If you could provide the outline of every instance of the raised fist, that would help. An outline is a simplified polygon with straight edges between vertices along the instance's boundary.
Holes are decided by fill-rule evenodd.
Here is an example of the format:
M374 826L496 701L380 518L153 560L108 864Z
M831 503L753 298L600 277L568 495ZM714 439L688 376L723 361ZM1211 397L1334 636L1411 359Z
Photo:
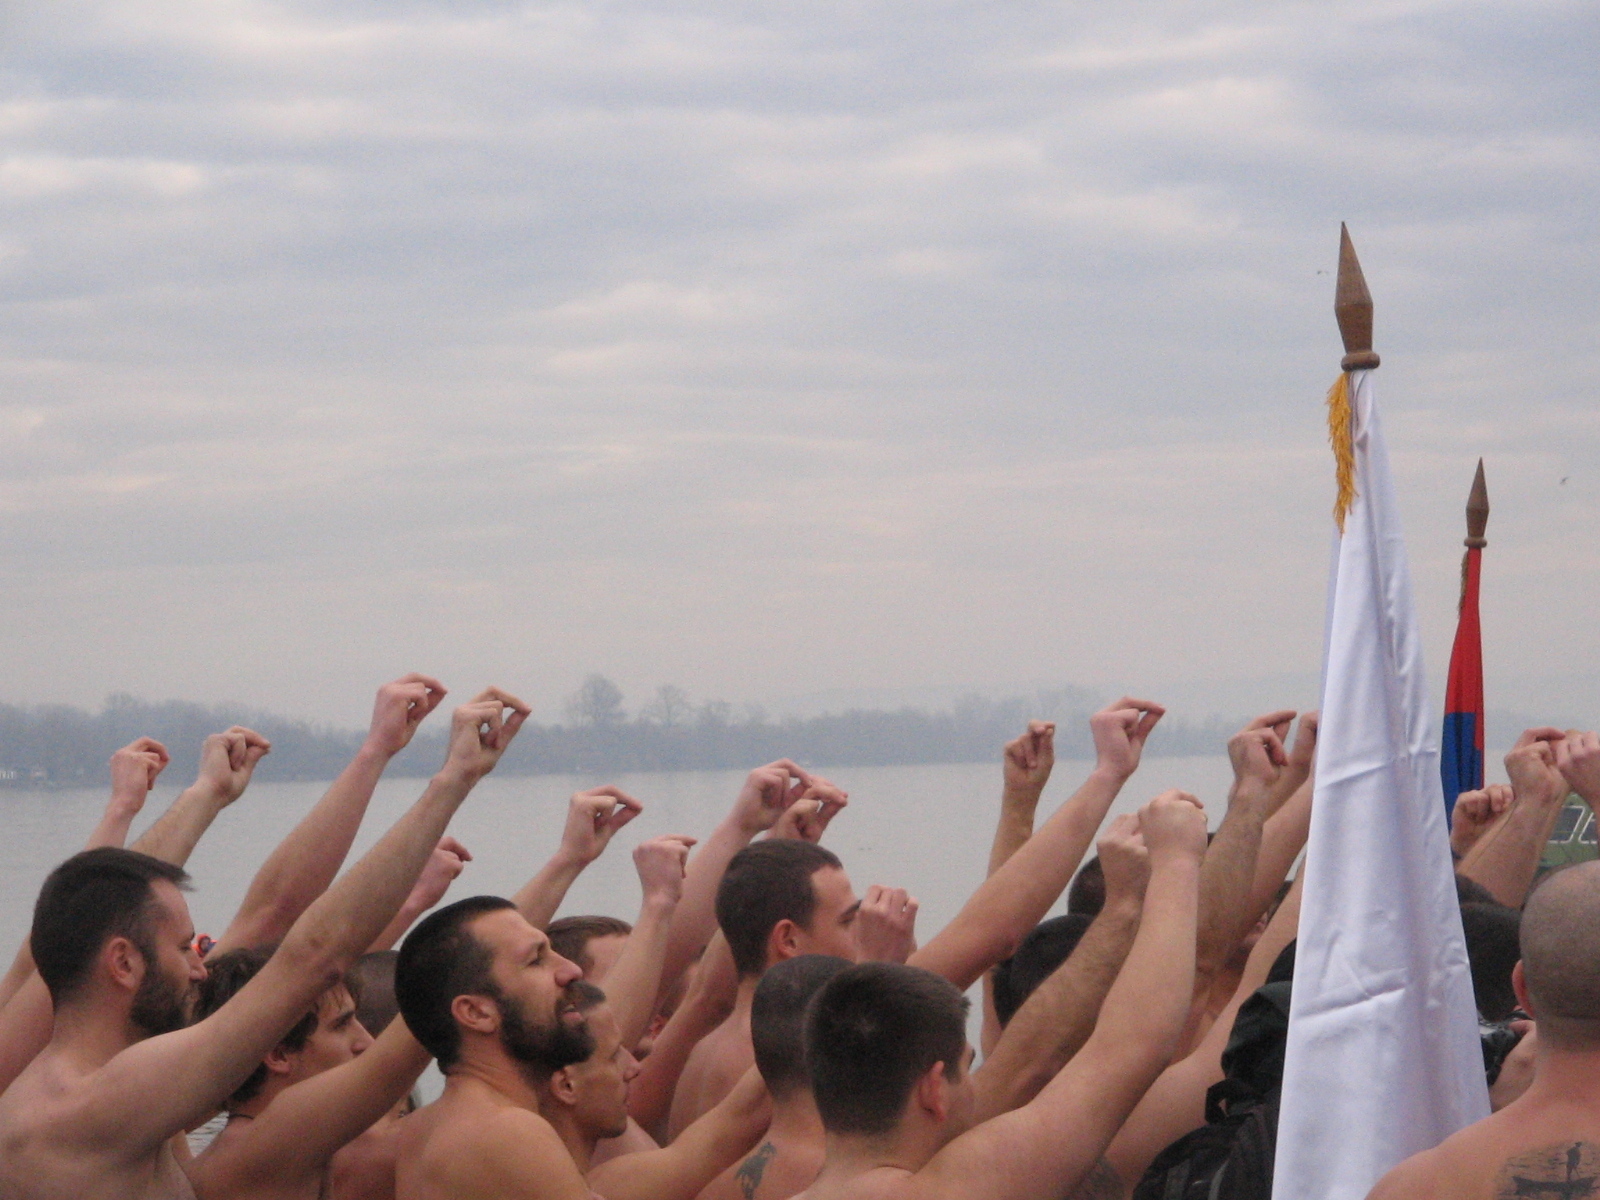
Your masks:
M1270 791L1279 781L1290 761L1283 740L1296 714L1295 710L1278 710L1256 718L1228 741L1228 752L1238 787L1253 786L1263 792Z
M791 804L771 831L769 836L819 842L832 819L848 804L848 794L820 776L809 776L810 782L802 789L800 797Z
M223 806L230 804L243 794L259 761L270 751L270 743L258 733L240 726L235 726L222 733L208 736L203 744L197 786L208 787Z
M688 855L696 839L681 835L663 835L641 843L632 853L644 895L676 904L681 897Z
M1576 792L1593 808L1600 803L1600 736L1593 731L1569 730L1562 742L1554 744L1557 767L1571 789Z
M169 762L169 754L162 744L149 737L140 737L128 745L117 750L110 759L112 794L125 808L137 813L158 778Z
M1566 732L1550 727L1537 727L1524 732L1505 757L1505 765L1516 803L1557 804L1564 800L1568 791L1567 781L1557 767L1557 746L1566 743Z
M366 745L388 756L393 756L408 745L418 726L439 705L448 691L438 680L414 672L379 688Z
M1462 792L1457 797L1453 811L1450 840L1452 849L1456 855L1464 857L1483 835L1510 807L1513 801L1512 789L1508 785L1494 784L1482 789Z
M462 873L465 863L473 859L470 853L456 838L445 836L430 855L413 889L407 906L416 912L425 912L439 902L455 879Z
M493 769L531 712L529 706L505 692L492 687L486 689L470 702L457 708L452 715L452 725L445 769L458 773L469 783L475 783Z
M874 885L869 888L859 907L855 923L858 962L883 961L903 964L916 949L914 929L919 903L903 889Z
M1033 720L1023 734L1005 745L1003 757L1004 789L1013 792L1040 792L1046 785L1055 761L1053 741L1056 727L1053 722Z
M752 837L773 827L799 797L812 778L791 760L781 759L757 768L750 773L735 802L732 816L743 832Z
M1178 790L1168 790L1150 801L1139 812L1139 828L1153 863L1165 857L1186 856L1198 861L1204 856L1207 844L1207 829L1203 805L1193 796Z
M570 798L567 818L561 842L561 851L583 866L587 866L600 856L616 832L642 812L642 804L616 787L607 785L576 793Z
M1097 757L1097 770L1106 771L1125 782L1137 769L1147 737L1167 710L1153 702L1124 697L1090 717L1090 726Z
M1096 845L1104 875L1106 892L1105 907L1114 907L1121 903L1129 903L1135 908L1141 907L1150 872L1150 858L1140 827L1140 817L1136 814L1125 814L1115 819Z

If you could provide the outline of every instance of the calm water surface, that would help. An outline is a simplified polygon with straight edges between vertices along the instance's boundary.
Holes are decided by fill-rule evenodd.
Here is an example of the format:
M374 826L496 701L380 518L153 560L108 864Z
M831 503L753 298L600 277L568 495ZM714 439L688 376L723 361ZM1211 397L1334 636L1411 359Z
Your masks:
M475 856L446 899L478 893L510 894L543 864L558 844L570 793L603 782L615 783L644 802L645 810L573 887L562 911L634 917L641 896L628 851L641 840L666 832L705 836L730 807L745 771L639 773L609 777L556 776L489 778L476 787L450 828ZM824 842L841 856L859 893L873 882L907 887L920 901L918 936L924 942L947 923L983 877L998 807L999 769L997 763L829 769L823 772L850 793L850 805L833 823ZM318 783L257 783L217 820L188 863L195 889L189 900L198 930L220 936L262 860L326 790ZM38 886L51 867L80 848L103 808L107 792L98 789L45 792L0 791L0 953L7 957L26 935ZM1131 810L1165 787L1184 787L1204 800L1215 825L1231 778L1226 757L1149 758L1118 799L1112 814ZM380 782L353 853L365 851L420 793L424 780L398 779ZM1058 764L1041 807L1041 818L1067 797L1092 764L1068 761ZM174 781L153 794L135 827L135 833L165 809L183 781Z

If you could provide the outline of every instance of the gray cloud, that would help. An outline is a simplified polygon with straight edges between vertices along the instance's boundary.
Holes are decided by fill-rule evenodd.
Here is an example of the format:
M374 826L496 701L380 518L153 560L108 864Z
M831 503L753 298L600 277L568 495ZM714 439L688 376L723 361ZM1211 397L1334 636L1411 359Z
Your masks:
M1337 221L1350 220L1378 302L1379 379L1435 669L1449 650L1463 499L1475 457L1486 455L1495 505L1485 606L1491 691L1593 713L1600 456L1594 341L1597 39L1584 4L1350 3L1307 5L672 5L62 3L11 18L0 115L0 605L8 698L93 701L109 690L235 699L354 721L375 681L412 666L526 689L549 717L585 670L612 673L634 694L663 680L742 700L835 689L1062 679L1207 694L1204 681L1315 674L1332 483L1319 404L1339 357L1329 306Z

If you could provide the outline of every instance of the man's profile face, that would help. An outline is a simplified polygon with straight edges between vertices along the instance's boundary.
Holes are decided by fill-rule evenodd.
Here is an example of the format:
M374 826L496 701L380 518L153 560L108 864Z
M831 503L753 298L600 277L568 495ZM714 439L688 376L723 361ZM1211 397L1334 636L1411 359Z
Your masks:
M351 1061L371 1046L373 1040L357 1018L355 1002L347 989L340 984L325 993L319 1002L317 1027L300 1050L292 1052L293 1076L296 1081L310 1078Z
M855 937L855 923L859 905L847 874L839 868L823 867L810 876L816 903L809 926L801 930L799 953L827 955L853 961L859 957Z
M556 953L545 936L511 908L485 914L474 923L472 933L491 953L491 996L500 1008L500 1042L508 1054L519 1062L554 1069L585 1059L593 1047L586 1021L566 992L570 984L582 977L579 967Z
M626 1132L628 1119L627 1101L629 1084L639 1071L637 1060L622 1043L620 1030L608 1004L600 1004L589 1010L587 1017L589 1028L594 1038L594 1049L587 1059L568 1068L577 1096L574 1111L579 1125L587 1135L597 1138L617 1137Z
M151 883L151 901L145 913L139 947L145 960L145 970L130 1010L130 1021L150 1037L184 1028L192 1018L197 987L207 973L194 947L194 928L182 892L169 881L160 878Z

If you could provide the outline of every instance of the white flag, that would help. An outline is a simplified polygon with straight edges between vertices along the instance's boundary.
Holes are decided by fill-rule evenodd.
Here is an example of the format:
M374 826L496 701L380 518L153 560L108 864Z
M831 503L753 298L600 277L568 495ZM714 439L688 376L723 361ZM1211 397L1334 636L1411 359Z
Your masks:
M1334 551L1329 597L1315 789L1294 975L1273 1188L1274 1200L1362 1200L1388 1169L1490 1113L1475 1008L1444 816L1437 740L1433 731L1406 557L1368 369L1349 376L1356 492Z

